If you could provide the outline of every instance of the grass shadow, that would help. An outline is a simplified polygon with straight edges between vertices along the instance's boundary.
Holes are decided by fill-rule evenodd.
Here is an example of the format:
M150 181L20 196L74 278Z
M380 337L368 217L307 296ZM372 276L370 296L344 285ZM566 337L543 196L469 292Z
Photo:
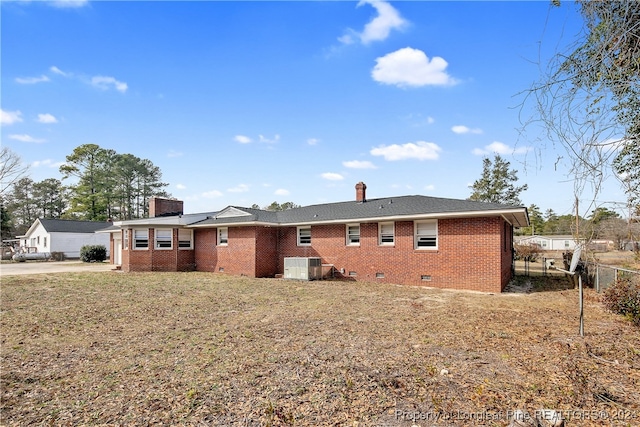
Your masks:
M525 275L516 273L516 274L511 281L506 287L504 291L506 293L523 293L546 292L553 292L562 291L575 288L570 278L563 275Z

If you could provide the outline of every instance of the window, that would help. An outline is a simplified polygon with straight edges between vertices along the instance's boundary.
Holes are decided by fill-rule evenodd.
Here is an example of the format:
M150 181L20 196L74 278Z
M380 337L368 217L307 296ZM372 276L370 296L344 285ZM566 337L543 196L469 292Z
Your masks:
M354 225L347 225L347 245L355 246L359 246L360 244L360 226L361 225L358 224Z
M223 228L218 228L218 245L225 246L228 244L228 228L226 227L221 227Z
M570 242L568 241L564 241L564 244L565 248L569 248L570 246Z
M193 249L193 232L192 230L184 229L179 229L178 232L178 247L182 249Z
M390 223L379 223L379 245L394 245L394 223L392 222Z
M437 249L437 220L431 220L429 221L421 221L415 223L415 245L416 249Z
M155 229L155 249L172 249L172 237L173 229Z
M47 245L47 238L46 236L42 239L44 240L43 244L46 249Z
M310 246L311 244L311 228L310 226L308 227L298 227L297 232L298 242L298 246Z
M123 231L123 249L128 249L129 247L129 231L130 230L126 229L124 230Z
M133 235L134 245L134 249L148 249L149 245L149 233L147 228L143 230L134 230Z

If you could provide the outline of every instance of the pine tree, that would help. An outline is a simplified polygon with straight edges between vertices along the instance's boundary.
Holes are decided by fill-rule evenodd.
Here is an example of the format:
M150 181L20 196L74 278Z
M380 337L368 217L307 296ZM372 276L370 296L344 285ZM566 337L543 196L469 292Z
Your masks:
M483 170L481 178L475 181L471 188L473 191L470 197L470 200L519 206L522 204L519 195L520 193L528 188L527 184L520 186L514 186L518 179L516 170L510 169L510 163L502 158L499 154L495 154L493 162L488 158L483 158Z

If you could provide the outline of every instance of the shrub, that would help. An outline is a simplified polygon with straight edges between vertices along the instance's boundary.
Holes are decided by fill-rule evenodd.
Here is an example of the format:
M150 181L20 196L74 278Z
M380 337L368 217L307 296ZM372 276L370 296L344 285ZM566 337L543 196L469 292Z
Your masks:
M81 248L80 253L80 259L84 262L101 262L106 260L106 247L103 245L86 245Z
M56 261L64 261L66 258L64 252L51 252L51 260Z
M615 283L605 290L603 300L604 306L613 312L624 315L628 318L635 324L640 327L640 278L619 278Z
M539 245L531 244L521 244L523 245L515 244L515 260L523 260L533 262L537 260L541 252Z

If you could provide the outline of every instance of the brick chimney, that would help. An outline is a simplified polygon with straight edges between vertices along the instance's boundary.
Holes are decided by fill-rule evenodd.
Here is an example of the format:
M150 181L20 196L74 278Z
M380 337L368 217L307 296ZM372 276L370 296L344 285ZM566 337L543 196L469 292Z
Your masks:
M183 201L173 199L169 199L157 197L151 197L149 201L149 218L158 217L168 216L183 215Z
M367 185L362 182L358 182L355 187L356 191L356 201L359 202L366 202L366 186Z

